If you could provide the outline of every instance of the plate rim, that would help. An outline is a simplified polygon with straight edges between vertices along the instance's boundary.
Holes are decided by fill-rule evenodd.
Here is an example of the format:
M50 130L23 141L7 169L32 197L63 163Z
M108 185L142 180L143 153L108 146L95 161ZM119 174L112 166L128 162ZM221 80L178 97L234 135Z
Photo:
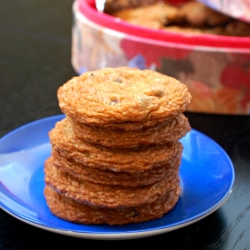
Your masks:
M8 210L2 207L0 203L0 208L8 214L13 217L25 223L38 228L55 233L68 236L79 238L91 239L100 240L117 240L136 239L154 236L174 231L190 225L201 220L202 219L208 216L214 212L225 203L232 193L232 189L231 189L223 199L221 199L220 203L213 206L206 214L204 211L203 215L199 216L196 218L172 227L168 227L152 230L149 229L144 231L130 232L105 233L99 233L101 232L95 233L79 232L70 230L62 229L58 229L55 227L51 227L39 224L40 223L29 221L31 220L24 219L16 214L12 213Z

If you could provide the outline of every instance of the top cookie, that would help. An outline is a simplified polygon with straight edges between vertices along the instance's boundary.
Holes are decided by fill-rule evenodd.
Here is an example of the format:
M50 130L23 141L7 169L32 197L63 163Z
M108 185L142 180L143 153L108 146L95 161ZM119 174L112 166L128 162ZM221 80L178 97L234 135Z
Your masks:
M91 125L114 128L121 128L125 126L126 129L134 129L140 127L154 126L157 122L162 122L169 118L185 111L191 101L191 97L186 85L171 77L162 74L152 70L142 70L135 68L121 67L115 68L106 68L88 72L71 79L58 89L58 94L59 106L63 112L77 121Z

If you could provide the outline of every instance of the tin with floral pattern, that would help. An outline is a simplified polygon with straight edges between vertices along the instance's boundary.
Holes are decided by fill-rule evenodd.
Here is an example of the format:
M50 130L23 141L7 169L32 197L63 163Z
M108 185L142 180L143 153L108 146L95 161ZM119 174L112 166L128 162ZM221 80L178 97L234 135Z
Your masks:
M90 0L86 1L82 0L76 0L73 5L74 21L72 31L72 63L73 67L78 74L91 70L107 67L129 66L144 69L151 69L174 77L187 85L193 98L188 111L193 112L210 113L215 114L246 115L250 115L250 37L228 37L216 35L198 35L182 34L153 30L146 28L133 26L123 21L103 13L98 12Z

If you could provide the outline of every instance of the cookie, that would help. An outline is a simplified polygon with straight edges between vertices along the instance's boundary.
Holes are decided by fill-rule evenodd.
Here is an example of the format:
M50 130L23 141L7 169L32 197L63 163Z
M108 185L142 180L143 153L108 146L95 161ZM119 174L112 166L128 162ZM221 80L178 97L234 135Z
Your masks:
M173 176L178 174L179 170L180 162L181 161L180 157L175 159L169 163L165 165L151 169L147 171L140 171L131 173L127 172L120 172L108 170L92 168L77 162L70 158L67 158L60 154L61 153L53 149L52 153L52 157L48 158L47 161L50 161L53 166L80 179L98 184L111 185L116 185L133 187L147 185L151 185L169 176Z
M155 145L148 147L141 147L129 149L115 148L108 148L98 145L89 143L77 138L72 128L66 118L61 121L57 122L54 128L49 133L51 143L54 150L60 151L60 154L75 161L92 168L98 168L120 172L138 172L165 165L171 162L173 159L181 157L181 153L183 148L182 144L178 141L167 144Z
M62 219L76 223L87 224L100 224L119 225L123 225L133 223L137 223L151 220L156 219L161 217L172 209L176 204L179 198L180 192L180 188L178 184L173 184L171 189L163 196L157 197L155 201L151 203L145 205L133 207L121 208L106 208L98 207L94 206L94 205L76 202L75 200L68 198L63 194L57 192L49 186L45 186L44 194L45 198L51 212L56 216Z
M220 26L224 26L230 19L230 17L214 10L213 9L208 7L202 3L197 1L189 1L180 6L179 12L185 17L185 21L191 26L189 27L200 27L201 29L206 28Z
M91 204L97 207L118 208L122 208L139 206L148 204L153 202L160 196L164 196L169 190L173 188L172 186L179 182L179 178L177 174L168 177L151 185L133 187L113 185L106 185L98 184L81 179L62 171L55 167L51 163L51 161L45 161L45 181L46 185L53 187L53 189L69 198L81 203Z
M88 142L100 145L107 147L118 148L131 148L141 146L147 146L155 144L160 144L173 142L178 140L185 136L191 129L190 125L187 118L182 114L181 114L159 125L152 127L137 130L111 129L113 130L87 125L88 124L79 123L70 118L67 118L71 125L71 126L78 138Z
M186 85L173 78L151 70L141 70L136 68L122 67L116 68L106 68L82 74L78 77L74 77L58 89L57 94L60 108L66 115L78 122L104 128L121 128L129 130L152 126L164 122L168 119L185 111L191 101L191 96Z
M153 28L158 29L164 27L166 24L174 22L179 22L183 19L183 15L182 14L176 6L166 3L156 3L146 6L139 6L131 8L126 8L122 10L112 12L111 15L120 18L129 22L130 23L142 26L145 26L149 28ZM147 13L147 15L144 14Z

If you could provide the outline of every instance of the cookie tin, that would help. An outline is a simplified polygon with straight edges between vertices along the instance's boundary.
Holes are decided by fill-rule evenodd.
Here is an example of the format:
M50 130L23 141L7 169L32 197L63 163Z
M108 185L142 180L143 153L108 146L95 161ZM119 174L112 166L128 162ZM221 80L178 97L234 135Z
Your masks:
M126 22L96 10L94 1L88 0L76 0L73 5L73 13L74 19L72 31L72 63L73 67L78 74L91 70L107 67L127 66L136 67L143 69L151 69L174 77L187 85L193 98L188 111L193 112L217 114L238 115L250 115L250 37L233 37L205 34L200 35L168 32L155 30L132 25Z

